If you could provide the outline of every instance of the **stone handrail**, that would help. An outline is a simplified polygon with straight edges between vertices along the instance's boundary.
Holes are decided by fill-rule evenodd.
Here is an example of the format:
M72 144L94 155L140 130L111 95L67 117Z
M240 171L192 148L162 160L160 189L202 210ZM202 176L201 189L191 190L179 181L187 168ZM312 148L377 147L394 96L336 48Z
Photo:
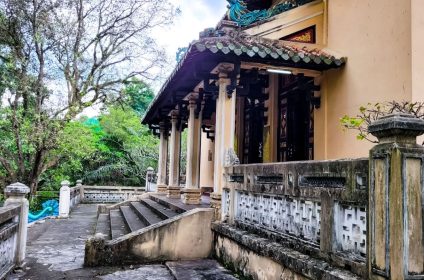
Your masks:
M15 267L19 267L23 264L25 257L27 232L29 203L25 196L29 191L28 187L20 183L16 183L6 187L5 194L7 198L4 204L4 207L0 207L0 279L4 279Z
M72 208L81 203L82 201L83 195L83 191L82 180L77 180L76 186L71 188L70 189L70 207Z
M2 279L15 267L15 263L17 252L17 246L19 226L19 222L21 209L21 205L13 205L0 208L0 273L0 279Z
M365 275L366 251L366 210L368 199L367 191L369 159L356 159L354 160L314 161L240 165L229 166L225 168L226 182L222 196L222 220L250 231L261 233L300 251L350 266L355 271L360 274Z

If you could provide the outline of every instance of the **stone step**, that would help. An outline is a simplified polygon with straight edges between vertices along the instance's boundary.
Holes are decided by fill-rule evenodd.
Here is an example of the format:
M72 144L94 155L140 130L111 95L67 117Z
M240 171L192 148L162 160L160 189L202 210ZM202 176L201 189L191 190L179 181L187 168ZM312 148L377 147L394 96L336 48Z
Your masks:
M120 210L110 210L110 221L111 235L112 239L115 239L129 233L130 232L126 225L124 221L124 218Z
M167 198L166 196L160 195L150 195L150 199L167 208L172 210L179 214L183 213L187 211L188 210L183 207L188 205L184 205L181 201L181 199L176 198L178 199ZM191 207L194 208L196 207Z
M130 230L132 232L136 231L146 226L146 225L138 216L130 206L120 206L120 209L122 214L124 218L124 221L127 226Z
M156 214L163 219L166 219L171 218L179 214L179 213L176 212L150 199L141 199L141 203L150 208Z
M162 221L163 219L156 214L148 207L139 202L131 202L130 204L133 208L135 212L142 221L147 225L151 225Z
M184 261L178 261L166 262L165 266L166 265L176 280L184 280L188 279L193 280L235 280L239 279L232 275L232 273L223 267L215 260L207 259L202 260Z
M105 235L105 239L108 240L111 238L110 233L110 222L109 215L107 214L100 214L98 217L96 227L96 229L95 234L100 233L104 235Z

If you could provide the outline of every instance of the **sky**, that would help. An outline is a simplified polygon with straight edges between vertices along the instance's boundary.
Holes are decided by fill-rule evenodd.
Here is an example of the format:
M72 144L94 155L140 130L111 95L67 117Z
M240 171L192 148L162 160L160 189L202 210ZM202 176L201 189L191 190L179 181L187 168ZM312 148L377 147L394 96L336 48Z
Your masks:
M164 47L171 63L169 72L175 66L176 62L175 56L178 48L186 47L194 40L198 39L199 33L205 29L211 27L215 27L219 21L224 15L227 9L227 0L170 0L173 4L181 10L181 14L174 20L174 24L158 31L154 36L158 44ZM160 83L152 85L156 92L161 87Z

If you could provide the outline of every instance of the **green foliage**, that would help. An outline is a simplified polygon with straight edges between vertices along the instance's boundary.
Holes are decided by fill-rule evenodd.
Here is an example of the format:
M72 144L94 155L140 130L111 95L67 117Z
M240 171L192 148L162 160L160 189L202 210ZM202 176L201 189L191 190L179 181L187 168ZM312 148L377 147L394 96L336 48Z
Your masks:
M144 115L147 110L149 105L154 98L154 94L151 88L146 84L144 82L137 79L132 79L130 83L128 83L123 92L124 94L124 100L125 104L131 108L140 116Z
M148 128L141 124L137 112L126 107L111 106L106 113L100 116L100 125L104 134L101 141L109 148L100 153L102 161L100 159L94 169L85 173L85 179L87 182L108 184L135 185L144 185L146 171L148 167L152 167L156 169L157 165L158 151L158 139L152 135Z
M342 127L346 130L353 130L357 131L356 139L361 140L366 140L375 143L379 142L371 137L368 131L368 127L371 123L384 116L388 114L397 113L404 113L413 115L418 118L424 119L424 102L410 102L402 101L404 102L391 101L393 102L377 103L369 103L365 106L360 106L359 113L355 116L350 116L346 115L340 119L340 123Z
M130 100L141 100L136 107L129 104L109 104L97 118L82 118L69 124L63 131L60 138L60 145L55 151L55 156L63 158L59 164L45 172L42 178L42 190L59 190L61 181L66 180L73 182L79 179L83 178L86 184L103 185L144 185L145 175L148 167L157 168L158 149L159 139L151 134L150 130L140 122L140 115L148 106L147 102L152 99L152 91L143 83L138 82L134 85L129 83L122 92L131 94L130 98L124 94L123 99ZM148 95L146 97L136 95Z

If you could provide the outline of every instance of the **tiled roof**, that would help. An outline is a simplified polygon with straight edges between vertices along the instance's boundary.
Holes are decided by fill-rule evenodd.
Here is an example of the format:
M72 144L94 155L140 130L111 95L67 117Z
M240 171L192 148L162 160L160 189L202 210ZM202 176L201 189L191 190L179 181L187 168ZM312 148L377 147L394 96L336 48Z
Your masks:
M301 48L291 45L286 42L277 40L272 40L261 37L251 36L240 30L231 30L225 33L215 32L216 36L211 36L205 37L193 42L189 48L189 52L196 50L200 52L209 51L213 53L221 53L225 55L234 55L239 57L243 56L256 57L259 59L269 59L271 60L292 63L299 63L319 66L322 65L324 69L341 67L346 61L343 57L339 58L318 49L309 49L306 47Z
M341 57L336 57L318 49L301 48L291 45L283 41L271 40L255 36L250 36L240 29L228 28L223 28L219 29L208 29L200 34L200 39L192 42L185 53L180 60L174 70L170 75L151 104L142 122L145 123L157 123L157 111L164 106L176 106L171 103L176 101L170 97L172 93L183 91L189 92L201 81L200 77L196 80L194 76L196 65L201 64L204 70L209 67L210 72L219 62L239 61L244 62L255 62L277 67L284 67L299 68L317 70L326 70L341 67L345 62L345 58Z

